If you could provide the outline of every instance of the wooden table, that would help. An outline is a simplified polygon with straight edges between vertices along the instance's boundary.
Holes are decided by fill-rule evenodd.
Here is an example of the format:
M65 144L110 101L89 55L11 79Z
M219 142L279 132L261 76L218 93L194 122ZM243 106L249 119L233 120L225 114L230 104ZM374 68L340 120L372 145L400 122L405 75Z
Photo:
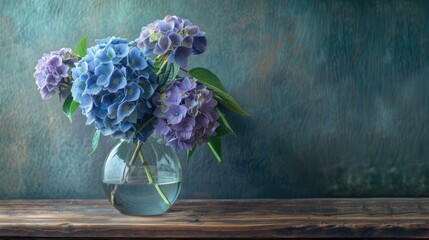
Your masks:
M380 198L378 199L304 199L282 200L179 200L168 213L161 216L147 217L132 217L122 215L112 208L106 200L24 200L0 201L0 237L80 237L133 238L137 237L158 238L216 238L220 237L235 238L252 238L325 237L429 237L429 198Z

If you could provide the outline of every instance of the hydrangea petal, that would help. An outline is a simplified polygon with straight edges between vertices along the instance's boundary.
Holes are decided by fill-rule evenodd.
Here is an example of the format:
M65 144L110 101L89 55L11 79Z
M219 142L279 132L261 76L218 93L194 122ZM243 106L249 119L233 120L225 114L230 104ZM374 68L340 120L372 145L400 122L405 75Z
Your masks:
M170 129L170 128L164 120L160 119L156 119L153 124L154 127L156 132L159 134L163 135L167 135L169 133Z
M107 108L108 112L109 119L110 118L116 118L119 104L120 103L116 102L114 103L113 103Z
M170 124L176 124L180 122L186 115L187 109L185 106L179 105L170 105L166 111L165 114L167 118L167 122Z
M41 82L41 81L45 81L46 76L47 76L45 71L40 71L42 72L36 72L35 71L34 76L36 80L36 81Z
M89 123L95 123L95 127L103 132L103 134L129 141L134 138L143 139L150 135L153 128L151 125L143 131L136 133L137 129L144 123L141 121L153 111L151 103L142 97L143 88L139 85L143 82L149 84L153 92L156 88L156 75L153 71L153 66L150 62L138 48L129 46L126 40L111 37L100 41L99 45L88 48L86 56L82 58L78 64L79 69L72 72L76 78L74 83L80 85L72 88L72 95L79 97L75 100L81 103L82 112L88 119ZM82 104L83 100L88 102L84 105ZM97 88L102 88L96 92ZM113 48L114 53L110 52Z
M176 130L179 131L192 131L194 127L196 122L195 123L195 118L191 117L185 117L178 125L177 123Z
M154 100L156 108L153 114L162 122L156 121L155 128L158 128L157 133L163 136L168 146L171 146L174 150L191 149L197 144L205 143L211 138L216 135L215 131L219 125L217 121L219 117L219 113L215 109L217 101L213 99L212 93L203 85L191 86L194 82L186 78L177 79L162 93L155 95ZM179 103L170 105L166 104L166 99L170 96L175 96L174 91L180 91ZM161 131L167 127L168 131ZM156 126L158 124L161 126Z
M176 133L178 138L180 138L180 140L187 140L191 138L193 133L191 132L193 131L177 131L177 133Z
M96 59L101 62L110 62L114 57L115 59L116 55L115 50L111 47L109 46L103 49L98 51L96 55Z
M117 131L113 128L103 127L102 129L101 127L101 132L103 135L104 136L108 136L113 134ZM104 125L104 122L103 123Z
M210 120L204 116L203 115L199 115L196 119L196 121L195 128L199 129L204 128L202 129L207 128L209 127Z
M138 48L134 48L129 52L128 57L128 64L132 70L141 70L145 69L148 65L145 58L142 55L139 49Z
M174 61L180 66L184 68L186 67L188 62L188 58L191 54L192 53L192 49L184 47L178 47L174 53Z
M113 73L114 68L113 64L108 62L109 63L102 63L95 67L95 74L98 75L104 75L108 77Z
M41 95L43 99L47 99L52 97L55 93L56 92L50 91L45 87L46 88L42 88L40 92L41 92Z
M69 95L65 95L70 92L70 88L69 71L70 67L74 66L77 59L70 57L71 49L67 48L63 48L57 51L53 51L49 54L43 54L42 58L38 60L35 70L36 70L33 75L37 86L43 99L47 99L53 96L58 91L60 98L64 98Z
M89 108L92 104L92 98L88 95L82 95L81 97L80 106L82 106L84 108Z
M139 81L139 84L142 89L143 90L141 95L143 99L150 99L150 98L153 94L155 91L155 89L153 85L148 81Z
M174 24L174 29L176 32L180 32L183 28L183 21L180 17L174 16L170 16L170 17L166 19L166 21L171 22L175 23Z
M87 94L98 94L101 90L102 86L96 84L97 82L97 77L95 76L93 76L89 78L88 79L86 82L86 87L84 93Z
M162 36L159 40L153 51L155 54L159 55L163 55L169 50L171 43L171 39L166 36Z
M180 103L182 99L182 94L178 86L173 86L172 90L168 92L167 96L163 102L164 104L168 106L171 105L176 105L180 104Z
M52 91L54 94L55 92L56 85L48 84L47 83L45 87L48 91Z
M121 120L128 116L135 110L136 106L134 102L122 102L124 103L119 104L117 114L117 118Z
M182 56L188 56L191 54L202 54L206 49L207 45L207 41L205 37L205 32L201 30L198 26L193 24L187 19L183 19L177 16L167 16L162 20L157 20L142 28L138 38L136 39L137 47L143 50L145 54L163 55L168 54L168 59L170 62L177 62L181 66L186 66L187 58ZM188 55L188 51L179 50L177 57L169 53L170 50L173 53L177 51L179 47L184 47L192 49L192 52Z
M195 88L196 87L196 83L195 82L191 82L189 78L187 77L186 77L178 84L178 88L179 88L181 92L186 92L191 90Z
M62 58L60 56L56 55L53 56L46 62L46 66L51 67L56 67L54 68L61 66L62 64Z
M159 30L164 33L168 32L169 31L173 30L175 24L173 23L175 22L161 21L158 24Z
M174 33L173 31L168 34L168 38L171 40L171 44L173 47L177 47L181 46L183 39L183 37L179 34L175 32Z
M137 111L133 111L126 119L127 122L132 123L137 123L137 121L139 117L138 110Z
M194 36L198 34L200 31L199 27L194 25L190 25L192 26L186 26L185 29L185 33L190 36Z
M117 69L112 73L110 82L108 86L107 85L107 90L110 92L116 92L120 89L124 88L127 83L124 74L119 70Z
M69 75L68 73L69 67L70 66L63 64L65 65L60 65L56 70L59 76L63 78L66 77L70 76Z
M54 76L50 74L46 76L46 84L54 85L55 88L56 86L61 79L59 78L54 77Z
M182 46L188 48L192 48L193 43L194 39L193 37L189 36L188 36L184 38L182 42Z
M133 125L131 123L127 122L122 122L124 123L121 123L119 127L120 131L125 132L131 129Z
M120 44L118 44L114 46L115 54L116 54L116 58L120 59L119 60L123 58L128 55L129 51L129 47L128 44L124 43Z
M97 85L106 87L109 83L109 77L106 75L99 75L97 79L96 85L97 83Z
M92 115L94 114L88 114L85 124L85 125L89 125L93 123L95 120L94 116Z
M194 38L192 46L193 54L200 54L206 51L207 44L207 40L206 37L194 37Z
M128 101L136 101L140 96L140 89L136 83L129 83L125 88L125 100Z

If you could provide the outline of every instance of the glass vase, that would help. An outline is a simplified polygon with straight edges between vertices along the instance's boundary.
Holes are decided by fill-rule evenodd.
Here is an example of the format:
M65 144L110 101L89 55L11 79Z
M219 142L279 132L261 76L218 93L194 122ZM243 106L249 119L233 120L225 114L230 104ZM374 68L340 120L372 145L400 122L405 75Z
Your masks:
M170 147L166 146L162 139L154 137L150 137L145 143L140 142L136 143L122 141L113 147L105 161L103 168L103 188L112 205L120 212L126 215L141 216L158 215L167 211L176 200L181 189L182 175L181 165L179 159L175 153Z

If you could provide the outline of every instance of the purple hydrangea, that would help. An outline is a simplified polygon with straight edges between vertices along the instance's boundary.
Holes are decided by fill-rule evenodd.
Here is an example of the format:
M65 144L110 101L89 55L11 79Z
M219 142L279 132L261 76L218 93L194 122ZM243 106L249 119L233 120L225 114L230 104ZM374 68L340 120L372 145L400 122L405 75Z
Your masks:
M219 113L215 109L217 102L213 97L212 92L203 85L196 83L193 79L185 78L176 79L164 92L155 94L153 99L156 106L154 114L157 118L153 123L156 133L164 137L166 143L176 151L183 149L190 151L198 144L206 143L208 140L216 135L215 129L220 125L217 121L219 117Z
M72 82L70 78L71 73L71 69L79 59L73 58L72 54L72 50L68 48L63 48L59 50L51 52L50 54L43 54L42 58L38 60L38 63L35 68L36 70L34 74L35 80L42 97L44 100L51 98L57 91L61 97L65 99L70 93Z
M188 57L192 54L201 54L206 50L207 42L205 35L205 32L201 31L199 27L193 24L187 19L183 19L176 16L167 16L162 20L158 20L142 28L139 38L136 41L139 48L144 50L146 54L165 55L169 56L169 62L175 62L182 67L186 67L188 61Z
M74 80L72 90L72 95L75 101L79 102L83 113L87 118L86 125L90 124L95 122L95 127L100 130L103 135L125 140L129 141L135 137L144 142L149 137L153 130L151 124L141 130L142 126L152 115L152 105L150 99L157 87L157 75L154 73L152 61L146 57L140 49L130 46L126 39L111 37L100 40L96 40L97 45L87 49L87 55L78 62L72 73Z

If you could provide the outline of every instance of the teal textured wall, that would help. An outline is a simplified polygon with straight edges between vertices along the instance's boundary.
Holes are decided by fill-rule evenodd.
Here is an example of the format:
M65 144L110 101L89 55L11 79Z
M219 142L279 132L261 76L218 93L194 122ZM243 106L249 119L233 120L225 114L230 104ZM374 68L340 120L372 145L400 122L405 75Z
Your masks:
M219 75L225 86L253 116L248 118L228 113L231 124L238 136L226 138L224 146L224 164L218 165L206 147L199 150L189 165L184 164L184 183L181 198L269 198L353 196L429 196L429 79L429 2L417 1L208 1L94 1L0 0L0 7L0 177L0 198L104 198L100 182L102 161L108 150L115 142L106 138L102 140L100 150L91 158L87 157L94 126L84 126L84 119L78 112L72 125L61 112L61 106L56 100L42 101L36 89L32 75L37 59L44 53L64 47L73 47L83 35L88 35L90 41L112 35L132 39L137 37L141 27L168 14L189 18L207 32L208 52L192 58L191 65L209 68Z

